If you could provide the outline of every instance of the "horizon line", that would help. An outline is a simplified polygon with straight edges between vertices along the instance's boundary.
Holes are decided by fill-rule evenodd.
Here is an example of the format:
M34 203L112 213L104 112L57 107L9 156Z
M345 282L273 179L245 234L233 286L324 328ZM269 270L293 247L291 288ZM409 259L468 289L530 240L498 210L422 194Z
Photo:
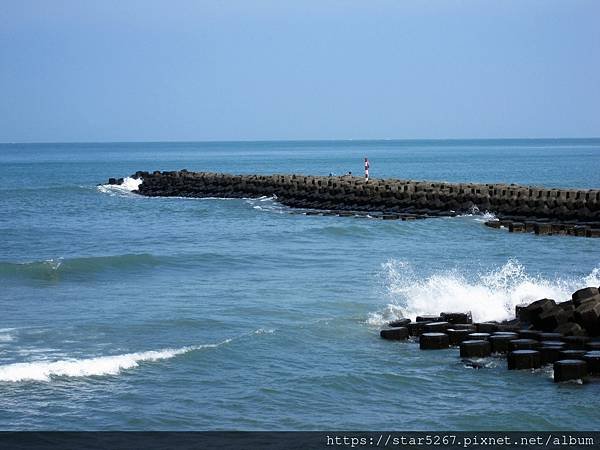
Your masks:
M582 140L600 140L600 136L592 137L510 137L496 138L492 137L480 138L345 138L299 139L253 139L211 140L110 140L88 141L30 141L0 142L0 145L34 145L57 144L131 144L140 143L144 144L161 143L260 143L285 142L393 142L405 142L428 141L436 142L447 141L520 141L528 140L537 141L544 140L548 141L555 140L553 141L569 140L573 141Z

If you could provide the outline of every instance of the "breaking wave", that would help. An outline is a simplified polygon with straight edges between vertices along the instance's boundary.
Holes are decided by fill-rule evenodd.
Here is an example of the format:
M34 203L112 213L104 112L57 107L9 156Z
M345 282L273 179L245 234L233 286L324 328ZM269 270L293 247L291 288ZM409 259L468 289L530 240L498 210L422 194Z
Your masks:
M600 267L596 268L587 276L577 279L546 279L540 276L530 276L519 262L511 259L501 267L469 278L456 271L441 272L425 277L420 277L409 263L392 259L382 265L381 275L386 296L390 301L383 309L370 314L367 320L367 324L380 326L392 320L402 317L414 318L422 314L437 314L441 312L454 312L471 311L475 321L504 320L514 318L515 305L531 302L543 298L552 298L558 301L569 300L573 291L583 287L600 285Z
M142 363L170 359L182 354L207 348L215 348L228 343L233 339L228 339L219 343L181 347L177 349L166 349L109 356L81 359L70 359L54 361L41 361L16 363L0 366L0 382L39 381L49 382L54 377L80 377L116 375L125 370L137 367Z
M480 222L494 221L498 220L497 216L492 212L487 210L482 212L477 206L473 206L468 214L463 214L459 217L473 217L475 221Z
M53 378L62 377L76 378L81 377L117 375L126 370L136 368L142 363L166 360L188 353L205 349L217 348L233 341L254 336L274 334L278 330L274 328L260 328L255 330L249 331L217 343L185 346L178 348L168 348L164 349L88 358L69 358L58 360L39 360L28 362L23 362L0 365L0 382L20 382L29 381L50 382ZM40 349L28 349L25 354L30 355L34 353L42 353L55 350L42 348Z
M116 185L106 184L97 186L98 191L114 196L119 195L121 196L126 195L130 195L133 191L137 191L140 185L143 181L143 178L139 178L125 177L121 185Z
M245 202L249 205L254 209L260 211L282 214L288 211L290 209L277 201L277 195L271 196L263 196L256 198L244 198Z

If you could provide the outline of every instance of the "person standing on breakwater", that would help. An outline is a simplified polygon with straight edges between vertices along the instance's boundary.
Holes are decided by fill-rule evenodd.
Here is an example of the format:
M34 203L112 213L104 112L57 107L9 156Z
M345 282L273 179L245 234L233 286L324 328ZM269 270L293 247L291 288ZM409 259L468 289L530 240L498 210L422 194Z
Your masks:
M370 165L367 157L365 157L365 182L368 182L369 176L369 171Z

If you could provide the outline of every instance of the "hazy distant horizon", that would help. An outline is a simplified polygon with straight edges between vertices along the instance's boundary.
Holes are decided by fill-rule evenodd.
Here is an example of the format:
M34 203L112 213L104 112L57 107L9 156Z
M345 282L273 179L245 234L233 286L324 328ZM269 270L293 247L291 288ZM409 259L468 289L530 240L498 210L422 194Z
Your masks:
M578 141L600 141L600 136L592 136L588 137L505 137L499 138L495 137L485 138L356 138L332 138L312 139L308 138L302 139L264 139L198 140L116 140L80 141L28 141L0 142L0 145L36 145L69 144L152 144L163 144L167 143L182 144L186 144L235 143L272 143L281 142L300 143L304 142L308 143L313 142L461 142L459 143L470 142L509 141L515 142L522 141L563 141L567 142Z
M106 0L99 2L24 0L4 0L0 14L0 142L149 142L414 139L583 138L600 135L600 59L596 57L600 43L600 2L589 0L511 0L492 2L477 0L446 1L346 0L283 2L272 0L173 0Z

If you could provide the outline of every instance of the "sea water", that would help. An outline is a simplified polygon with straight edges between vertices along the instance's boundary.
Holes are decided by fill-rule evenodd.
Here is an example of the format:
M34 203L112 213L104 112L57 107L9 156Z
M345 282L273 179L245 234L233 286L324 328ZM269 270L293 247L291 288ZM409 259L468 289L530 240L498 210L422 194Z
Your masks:
M475 320L500 320L512 317L515 305L545 297L565 301L576 288L600 285L600 239L513 234L484 227L485 213L408 222L296 214L272 198L222 199L145 198L132 194L137 182L128 178L122 187L103 185L109 177L125 177L139 170L187 170L239 173L361 174L364 155L371 160L371 176L457 182L498 182L581 188L600 188L600 140L572 140L244 142L224 143L6 144L0 146L0 429L137 430L312 430L316 429L505 430L595 429L600 421L600 382L553 384L551 369L507 372L505 359L486 358L477 371L459 359L457 350L419 351L417 343L381 341L378 330L390 319L420 314L471 310Z

